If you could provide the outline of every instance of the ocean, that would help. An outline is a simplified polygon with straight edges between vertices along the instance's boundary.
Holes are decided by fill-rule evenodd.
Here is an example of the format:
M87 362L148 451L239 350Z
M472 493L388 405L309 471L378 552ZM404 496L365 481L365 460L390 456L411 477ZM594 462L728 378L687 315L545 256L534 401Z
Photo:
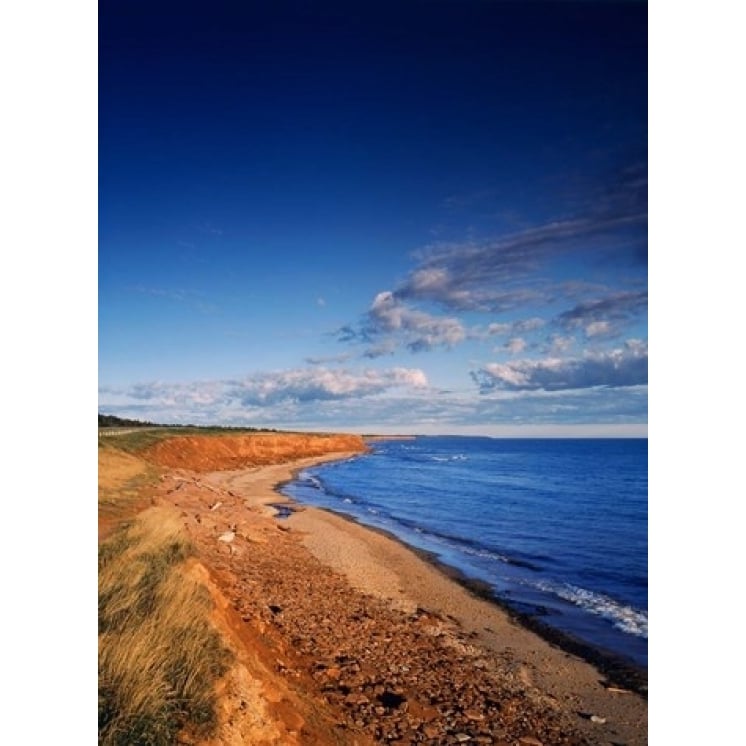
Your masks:
M419 437L413 440L375 441L370 454L307 469L283 487L283 493L295 500L349 515L361 523L390 532L405 543L434 554L439 561L487 584L500 601L518 612L598 649L646 667L648 626L647 579L647 439L499 439L476 437Z

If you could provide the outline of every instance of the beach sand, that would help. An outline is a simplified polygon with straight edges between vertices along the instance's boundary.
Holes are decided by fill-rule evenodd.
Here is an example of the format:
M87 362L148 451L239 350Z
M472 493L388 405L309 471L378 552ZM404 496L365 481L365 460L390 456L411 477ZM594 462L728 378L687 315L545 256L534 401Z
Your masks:
M339 453L277 465L199 473L174 468L162 477L157 499L180 510L217 603L216 621L240 652L238 665L223 685L219 734L210 744L269 743L307 744L426 743L488 743L527 746L580 743L641 745L647 743L647 699L618 685L589 664L527 630L499 606L476 595L424 557L390 537L329 512L292 503L276 491L276 486L310 465L351 455ZM285 503L291 510L289 517L278 519L275 505Z

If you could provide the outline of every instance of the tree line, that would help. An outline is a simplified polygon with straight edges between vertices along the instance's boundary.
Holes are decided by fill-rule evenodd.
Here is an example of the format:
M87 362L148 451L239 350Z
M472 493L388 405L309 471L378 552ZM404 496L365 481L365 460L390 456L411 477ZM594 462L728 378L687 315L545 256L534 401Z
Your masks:
M279 432L275 429L265 428L258 428L246 426L201 426L190 424L167 424L124 418L113 415L98 413L98 428L120 427L135 428L140 427L157 428L169 428L213 430L265 432Z

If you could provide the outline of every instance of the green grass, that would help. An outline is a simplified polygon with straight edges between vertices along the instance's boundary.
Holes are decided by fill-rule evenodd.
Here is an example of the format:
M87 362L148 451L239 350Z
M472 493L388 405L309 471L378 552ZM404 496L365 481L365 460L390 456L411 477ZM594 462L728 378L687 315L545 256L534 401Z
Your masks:
M104 746L164 746L173 744L181 730L199 737L211 736L217 724L215 708L215 683L228 669L231 657L209 620L212 604L207 589L186 575L184 562L192 552L176 513L165 509L149 509L117 531L99 549L99 745Z

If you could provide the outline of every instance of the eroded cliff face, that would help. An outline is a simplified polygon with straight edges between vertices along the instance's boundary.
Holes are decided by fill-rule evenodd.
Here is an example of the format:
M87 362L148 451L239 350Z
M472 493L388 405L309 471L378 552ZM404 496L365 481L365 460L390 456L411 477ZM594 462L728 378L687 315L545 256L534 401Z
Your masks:
M146 459L161 466L184 469L197 472L206 472L284 463L294 460L334 453L360 453L368 450L362 436L341 434L329 435L283 433L256 433L246 435L190 436L170 438L154 445L142 453Z

